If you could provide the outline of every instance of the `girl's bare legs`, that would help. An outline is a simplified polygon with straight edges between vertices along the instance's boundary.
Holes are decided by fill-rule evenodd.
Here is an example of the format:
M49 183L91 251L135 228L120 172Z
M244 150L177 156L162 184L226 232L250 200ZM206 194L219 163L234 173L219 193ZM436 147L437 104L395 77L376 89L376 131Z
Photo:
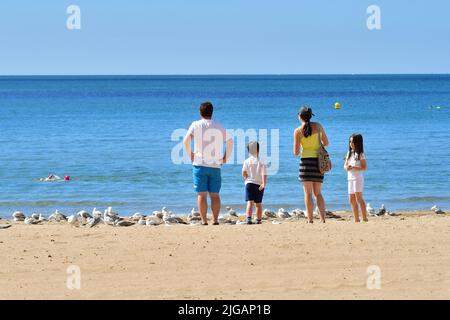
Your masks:
M307 212L308 223L313 223L313 205L314 207L312 195L313 195L313 182L305 181L304 183L303 181L304 193L304 197L305 205Z
M357 192L355 193L356 197L357 205L358 203L361 210L362 216L363 221L367 222L368 221L366 209L366 205L364 200L363 197L362 192Z
M357 199L355 194L349 194L349 201L351 205L353 214L354 216L354 221L356 222L360 222L359 216L358 207Z
M262 203L255 203L256 209L256 217L258 221L259 219L259 222L262 218Z
M253 205L254 202L252 201L247 201L246 215L247 219L249 217L251 218L252 217Z
M323 197L321 193L321 189L322 183L316 182L314 182L313 185L313 190L316 201L317 206L319 210L319 213L321 222L325 223L325 213L326 215L325 208L325 202Z

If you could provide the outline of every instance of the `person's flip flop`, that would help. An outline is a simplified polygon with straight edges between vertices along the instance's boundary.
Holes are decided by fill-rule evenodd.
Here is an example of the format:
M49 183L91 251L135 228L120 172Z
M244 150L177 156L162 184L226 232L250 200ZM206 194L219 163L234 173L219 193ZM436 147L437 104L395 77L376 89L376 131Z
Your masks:
M219 222L214 222L213 225L219 225Z

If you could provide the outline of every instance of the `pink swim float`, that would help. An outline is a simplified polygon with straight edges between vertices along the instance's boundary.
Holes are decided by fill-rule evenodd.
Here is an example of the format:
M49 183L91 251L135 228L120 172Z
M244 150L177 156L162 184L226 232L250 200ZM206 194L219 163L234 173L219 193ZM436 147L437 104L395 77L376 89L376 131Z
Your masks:
M69 179L70 181L70 176L66 175L64 178L64 180L68 181Z

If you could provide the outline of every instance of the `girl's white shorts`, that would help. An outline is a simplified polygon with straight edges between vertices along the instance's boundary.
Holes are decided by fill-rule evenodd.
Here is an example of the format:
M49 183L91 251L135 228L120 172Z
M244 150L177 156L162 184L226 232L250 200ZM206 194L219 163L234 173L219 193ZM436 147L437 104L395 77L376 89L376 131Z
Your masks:
M349 194L353 194L357 192L363 192L364 183L364 179L358 179L354 180L349 180L348 183L348 192Z

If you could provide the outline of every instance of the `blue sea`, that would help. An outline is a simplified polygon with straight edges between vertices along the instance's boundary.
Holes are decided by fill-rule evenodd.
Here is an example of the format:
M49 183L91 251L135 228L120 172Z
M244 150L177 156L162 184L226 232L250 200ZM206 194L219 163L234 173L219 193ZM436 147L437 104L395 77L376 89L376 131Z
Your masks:
M279 172L269 177L264 200L266 208L304 208L302 188L298 180L298 159L292 155L293 129L299 125L296 114L300 106L309 104L316 116L312 120L321 122L330 140L329 150L335 168L325 176L323 192L328 210L348 209L346 173L342 166L348 147L348 136L358 131L364 138L368 169L365 173L365 200L377 208L383 202L388 209L428 209L435 204L450 210L450 75L427 75L231 76L98 76L0 77L0 216L8 217L16 210L49 214L56 209L66 213L110 206L123 215L139 212L147 213L165 206L177 213L184 214L196 205L190 164L175 165L171 158L172 148L180 142L171 140L171 136L175 129L186 128L199 117L198 108L200 103L208 99L215 105L214 118L232 129L279 129ZM244 209L244 188L241 176L241 164L233 163L223 166L222 204ZM50 174L70 175L71 181L50 183L37 180ZM335 102L341 102L341 110L334 109Z

